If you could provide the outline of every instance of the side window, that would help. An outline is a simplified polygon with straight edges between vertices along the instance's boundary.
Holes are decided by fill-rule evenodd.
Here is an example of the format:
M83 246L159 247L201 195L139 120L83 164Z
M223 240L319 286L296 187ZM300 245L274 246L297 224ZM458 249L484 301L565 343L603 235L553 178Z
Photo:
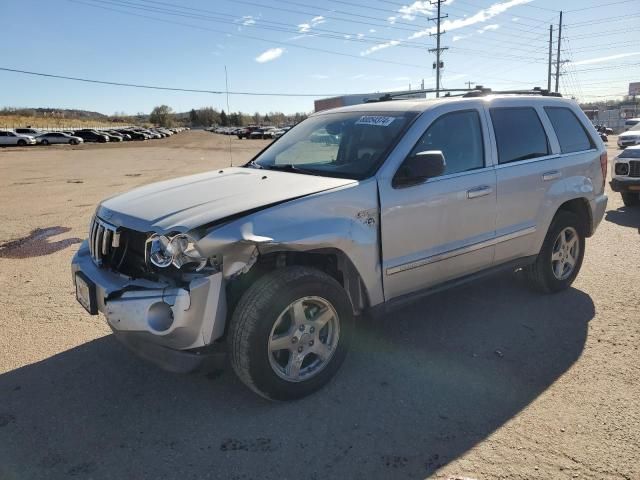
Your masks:
M409 156L412 156L422 151L437 150L442 151L446 164L444 175L462 172L484 167L484 150L482 130L479 114L475 109L444 114L432 123L414 147Z
M499 163L502 164L545 156L550 153L547 137L542 124L535 109L530 107L509 107L505 108L491 108L490 112L496 139Z
M584 127L575 115L569 108L563 107L543 107L552 124L558 139L562 153L568 153L589 150L595 147L591 138L586 132Z

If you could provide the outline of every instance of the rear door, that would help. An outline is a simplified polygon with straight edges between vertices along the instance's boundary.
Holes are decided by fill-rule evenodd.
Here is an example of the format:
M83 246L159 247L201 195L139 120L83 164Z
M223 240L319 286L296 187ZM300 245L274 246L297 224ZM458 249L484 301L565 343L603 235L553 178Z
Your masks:
M426 288L489 267L493 261L496 207L495 172L489 155L489 135L481 101L473 100L463 103L453 102L431 109L418 118L381 170L378 177L381 211L382 274L386 300ZM406 187L393 186L393 178L403 166L406 158L418 152L438 149L443 152L447 166L444 174L420 184Z

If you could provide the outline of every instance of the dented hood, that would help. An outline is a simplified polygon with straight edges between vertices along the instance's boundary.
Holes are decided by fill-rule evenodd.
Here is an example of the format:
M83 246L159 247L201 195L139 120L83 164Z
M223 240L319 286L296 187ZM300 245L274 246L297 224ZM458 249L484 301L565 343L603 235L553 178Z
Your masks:
M124 226L140 231L166 232L171 231L186 231L237 214L250 211L326 190L358 182L353 180L249 168L228 168L165 181L144 186L110 198L102 202L98 209L98 216L104 220L117 226Z

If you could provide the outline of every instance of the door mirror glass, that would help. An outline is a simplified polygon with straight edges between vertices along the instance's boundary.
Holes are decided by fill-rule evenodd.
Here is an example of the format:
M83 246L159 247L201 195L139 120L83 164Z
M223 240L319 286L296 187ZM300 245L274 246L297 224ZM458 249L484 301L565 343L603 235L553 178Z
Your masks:
M422 151L407 158L397 173L393 181L393 187L405 187L415 185L422 183L428 179L442 175L446 168L446 162L442 151L436 150Z

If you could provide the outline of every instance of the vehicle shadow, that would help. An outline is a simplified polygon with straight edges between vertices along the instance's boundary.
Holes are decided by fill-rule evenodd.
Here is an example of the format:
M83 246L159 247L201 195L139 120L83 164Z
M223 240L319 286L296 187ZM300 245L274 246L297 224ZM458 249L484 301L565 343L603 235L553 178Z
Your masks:
M616 224L620 226L635 228L637 228L640 234L640 208L630 207L623 206L615 210L606 211L605 220Z
M102 337L39 362L0 375L0 478L51 479L73 476L80 478L199 478L242 479L265 478L424 478L470 449L520 412L574 364L581 354L595 306L588 295L574 288L550 297L532 293L510 274L438 294L377 320L362 320L355 344L340 373L326 388L306 399L289 403L270 403L254 395L237 380L230 369L206 376L182 376L165 373L131 355L110 336Z

